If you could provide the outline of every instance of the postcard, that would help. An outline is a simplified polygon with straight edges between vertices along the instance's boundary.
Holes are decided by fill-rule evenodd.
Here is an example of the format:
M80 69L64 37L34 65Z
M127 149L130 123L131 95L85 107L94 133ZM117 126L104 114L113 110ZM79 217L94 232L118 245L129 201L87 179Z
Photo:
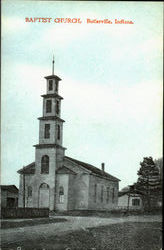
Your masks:
M163 2L82 1L19 1L2 0L2 44L1 129L2 133L1 168L1 249L20 250L28 249L57 250L101 250L162 249L162 184L163 180L162 135L162 95L163 81L162 77L163 45Z

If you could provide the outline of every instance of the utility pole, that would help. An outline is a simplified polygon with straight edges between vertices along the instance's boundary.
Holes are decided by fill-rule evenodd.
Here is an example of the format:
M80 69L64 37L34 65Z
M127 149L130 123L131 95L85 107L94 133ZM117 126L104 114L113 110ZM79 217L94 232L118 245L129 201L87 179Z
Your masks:
M130 191L129 189L128 196L128 201L127 212L129 212L129 208L130 198Z
M24 167L23 168L23 207L25 210L25 180Z

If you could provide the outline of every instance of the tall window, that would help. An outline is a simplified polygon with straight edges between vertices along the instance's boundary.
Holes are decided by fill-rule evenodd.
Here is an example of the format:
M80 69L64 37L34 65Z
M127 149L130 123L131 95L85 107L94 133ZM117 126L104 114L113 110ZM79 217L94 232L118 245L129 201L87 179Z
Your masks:
M56 93L58 90L58 81L56 81L55 88Z
M57 139L60 140L60 125L57 125Z
M41 174L48 174L49 172L49 157L46 155L44 155L41 160Z
M64 203L64 189L61 185L59 188L59 203Z
M46 103L46 113L50 113L52 110L52 100L47 100Z
M110 195L109 192L110 194L110 190L108 186L107 188L107 193L106 202L109 203L109 199Z
M104 197L104 188L105 187L101 186L101 202L103 202L103 197L104 199L103 195Z
M45 124L44 137L45 138L50 138L50 124Z
M115 189L113 187L112 189L112 203L114 203L115 193Z
M97 184L95 184L94 187L94 202L98 201L97 200Z
M56 113L59 114L59 101L57 99L56 104Z
M49 91L53 90L53 80L49 80Z
M32 188L33 187L29 186L27 192L28 190L28 197L31 197L32 195Z

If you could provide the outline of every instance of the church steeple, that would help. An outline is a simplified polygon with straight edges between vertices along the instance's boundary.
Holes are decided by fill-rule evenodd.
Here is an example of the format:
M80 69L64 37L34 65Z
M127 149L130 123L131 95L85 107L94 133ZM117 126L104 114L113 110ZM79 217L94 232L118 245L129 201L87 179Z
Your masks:
M53 55L52 68L52 75L54 75L54 61L55 63L54 59L54 55Z
M35 147L35 175L38 189L42 183L46 183L48 186L50 191L49 206L50 210L53 210L55 207L55 199L56 177L56 170L63 166L65 151L66 148L63 147L63 124L64 120L61 117L61 101L63 98L58 94L59 90L59 82L62 80L56 75L54 75L54 58L53 56L52 65L52 75L47 76L45 77L47 86L46 93L42 95L43 99L43 113L42 117L38 118L39 120L39 142ZM41 208L43 204L36 202L38 198L34 196L34 203L37 208L38 204Z
M35 146L41 147L40 146L42 145L42 147L46 146L47 144L56 145L63 148L62 146L63 134L63 124L64 120L62 119L61 118L61 101L63 98L58 94L59 90L59 83L62 79L56 75L54 75L54 57L53 55L52 66L52 75L48 76L45 77L47 85L46 94L42 95L43 99L43 116L39 118L40 122L39 139L39 144Z

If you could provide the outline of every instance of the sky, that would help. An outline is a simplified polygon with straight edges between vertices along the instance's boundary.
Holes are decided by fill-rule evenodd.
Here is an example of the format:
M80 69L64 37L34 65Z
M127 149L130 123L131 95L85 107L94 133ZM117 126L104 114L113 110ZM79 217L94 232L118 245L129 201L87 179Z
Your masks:
M63 137L63 146L67 148L66 155L91 164L100 168L103 161L106 165L104 170L120 179L120 189L137 181L137 172L144 157L152 156L154 160L162 157L162 94L163 26L163 2L143 2L73 1L28 1L2 0L2 67L1 71L2 89L2 116L2 135L1 166L2 170L1 183L19 185L19 175L16 171L35 160L35 148L32 146L38 143L39 135L39 122L37 118L42 116L42 100L40 96L46 92L46 82L44 77L52 73L52 56L55 55L55 74L61 78L59 93L63 97L61 118L65 119ZM81 18L82 23L54 23L54 18ZM52 23L30 22L25 22L26 17L31 18L37 17L52 18ZM108 24L86 23L86 18L100 20L109 19L114 23ZM133 20L133 24L114 24L115 19Z

